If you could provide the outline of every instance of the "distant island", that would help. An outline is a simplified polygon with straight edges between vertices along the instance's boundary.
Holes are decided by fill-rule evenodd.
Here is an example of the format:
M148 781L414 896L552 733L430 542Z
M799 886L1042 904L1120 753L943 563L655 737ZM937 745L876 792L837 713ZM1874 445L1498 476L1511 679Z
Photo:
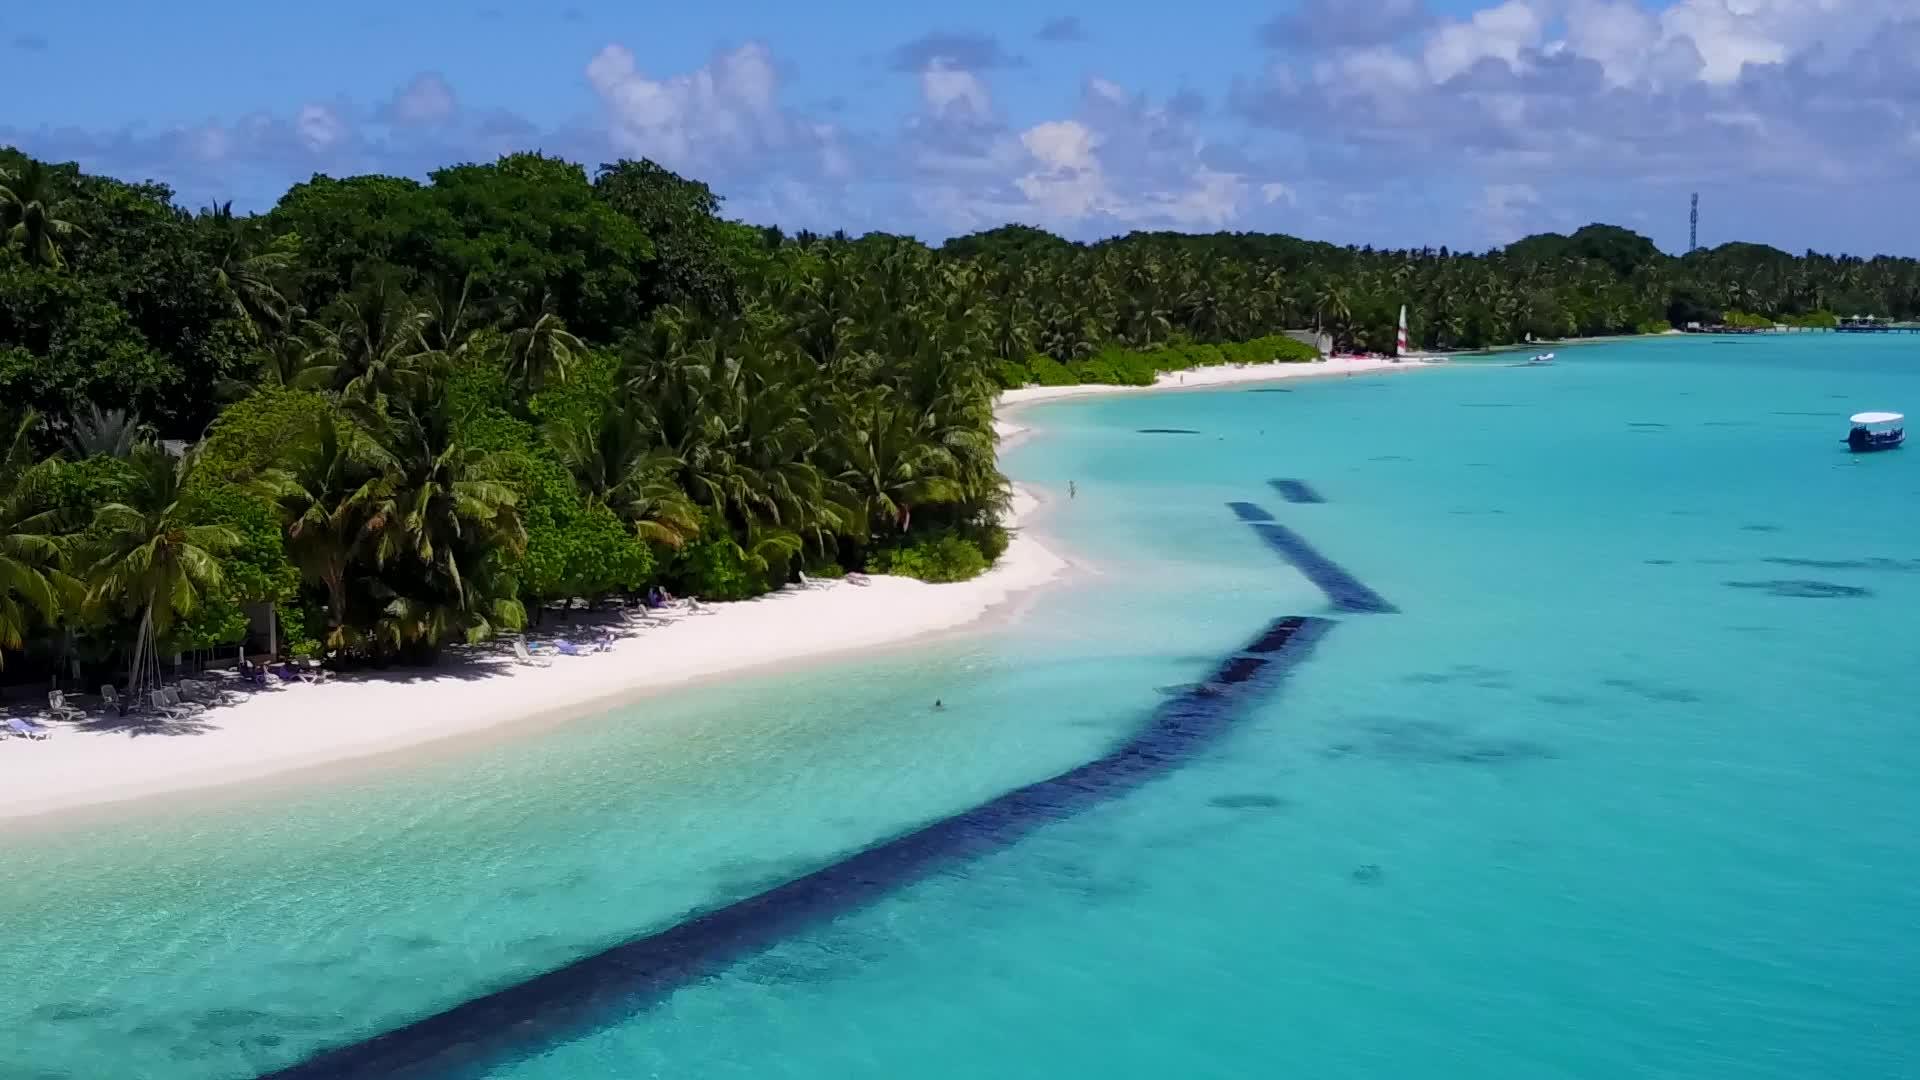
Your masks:
M1920 263L1789 254L1742 243L1672 258L1628 230L1600 224L1483 253L1345 248L1275 235L1139 233L1086 245L1016 224L928 246L908 237L793 234L726 220L711 189L644 160L585 167L532 153L439 170L425 183L390 177L312 178L261 215L179 207L167 186L109 179L0 149L0 680L122 672L145 657L232 648L269 612L278 653L348 665L428 662L445 646L527 627L549 604L667 594L728 601L857 570L948 582L979 574L1005 550L1009 486L997 467L992 406L1003 388L1152 381L1156 373L1218 364L1316 359L1315 340L1342 351L1391 351L1402 304L1415 346L1435 350L1763 321L1831 325L1833 314L1920 315Z

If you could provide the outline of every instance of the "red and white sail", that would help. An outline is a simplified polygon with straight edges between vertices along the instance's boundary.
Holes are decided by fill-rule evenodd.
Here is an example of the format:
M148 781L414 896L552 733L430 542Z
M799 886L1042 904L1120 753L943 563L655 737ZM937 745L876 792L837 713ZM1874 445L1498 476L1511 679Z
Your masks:
M1396 356L1408 356L1412 354L1409 341L1406 306L1402 305L1400 310L1396 342Z

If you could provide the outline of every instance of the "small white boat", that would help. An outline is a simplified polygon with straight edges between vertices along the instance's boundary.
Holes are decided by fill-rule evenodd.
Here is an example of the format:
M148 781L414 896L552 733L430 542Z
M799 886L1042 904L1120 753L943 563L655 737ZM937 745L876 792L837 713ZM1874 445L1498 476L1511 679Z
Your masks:
M1529 364L1549 364L1554 361L1556 354L1551 352L1534 355L1526 362Z
M1902 414L1891 412L1863 412L1850 417L1851 430L1846 440L1849 449L1857 453L1895 449L1902 445L1904 440L1904 418Z

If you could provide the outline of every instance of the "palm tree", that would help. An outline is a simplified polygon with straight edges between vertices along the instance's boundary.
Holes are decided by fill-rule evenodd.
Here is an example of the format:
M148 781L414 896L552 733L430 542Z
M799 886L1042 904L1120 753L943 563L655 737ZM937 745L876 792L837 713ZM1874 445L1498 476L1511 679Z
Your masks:
M430 319L424 337L433 350L449 356L457 355L465 350L473 328L469 325L472 314L470 298L473 275L469 273L461 277L456 290L450 278L437 281L429 297L427 312Z
M854 411L841 442L844 463L833 479L862 514L867 528L904 533L910 529L914 506L952 502L965 493L953 474L952 455L926 440L926 424L910 413L890 405L881 392L873 392Z
M309 343L308 358L298 378L299 385L336 391L343 400L376 407L394 393L421 388L433 353L423 336L433 317L389 283L383 282L361 295L341 300L332 324L309 320L303 335Z
M284 250L260 250L260 232L253 220L234 217L230 201L210 206L198 219L202 229L209 234L218 285L227 297L234 315L258 339L265 330L276 330L286 325L290 317L289 305L274 279L289 269L293 261L291 253Z
M73 584L61 571L63 550L58 538L59 513L48 505L49 486L58 477L59 463L53 459L36 461L28 438L37 420L31 412L13 424L0 455L0 667L4 667L4 651L24 648L26 632L37 622L52 625L63 609L62 596Z
M526 312L531 318L510 332L507 342L509 368L524 393L532 393L549 379L564 379L569 365L577 355L586 351L587 344L566 329L565 323L553 309L548 297L539 306Z
M669 449L659 444L641 417L647 406L637 401L607 408L597 424L567 421L547 426L544 435L573 476L589 506L603 506L631 525L640 538L677 548L698 536L700 528L699 509L672 480L680 464Z
M60 437L65 448L77 461L97 456L129 459L139 449L152 443L152 429L136 416L119 409L104 410L90 403L85 414L78 414L70 418Z
M152 662L153 649L179 619L195 611L205 593L225 582L219 558L241 544L239 534L225 525L193 524L183 499L197 461L195 453L176 458L156 448L141 448L129 460L132 478L125 500L98 507L93 521L93 557L85 575L89 584L88 603L98 609L140 618L129 681L133 690L141 688L143 664Z
M283 522L287 555L308 582L325 589L329 624L324 644L335 650L349 646L348 578L361 543L366 517L360 493L381 471L395 464L385 449L352 419L321 415L313 418L311 426L287 453L287 465L259 479L258 490L273 503Z
M29 161L19 174L0 172L0 234L9 245L20 245L28 261L59 269L65 266L64 245L74 237L91 238L85 230L63 217L67 205L54 191L54 173L39 161Z
M519 625L525 617L507 582L497 572L498 556L515 554L525 546L514 490L499 479L507 464L499 454L475 450L454 439L443 415L408 411L388 416L386 431L376 432L391 457L381 472L362 485L352 497L361 520L360 541L378 576L369 589L382 608L372 628L376 645L389 651L431 650L457 632L475 638Z

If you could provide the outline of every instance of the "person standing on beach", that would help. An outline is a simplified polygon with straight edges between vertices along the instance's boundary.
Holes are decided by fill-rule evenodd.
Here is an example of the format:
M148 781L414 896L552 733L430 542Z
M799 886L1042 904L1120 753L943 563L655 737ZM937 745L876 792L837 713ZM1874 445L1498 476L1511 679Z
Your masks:
M1070 501L1076 498L1077 490L1075 483L1070 480L1069 485L1069 493Z

